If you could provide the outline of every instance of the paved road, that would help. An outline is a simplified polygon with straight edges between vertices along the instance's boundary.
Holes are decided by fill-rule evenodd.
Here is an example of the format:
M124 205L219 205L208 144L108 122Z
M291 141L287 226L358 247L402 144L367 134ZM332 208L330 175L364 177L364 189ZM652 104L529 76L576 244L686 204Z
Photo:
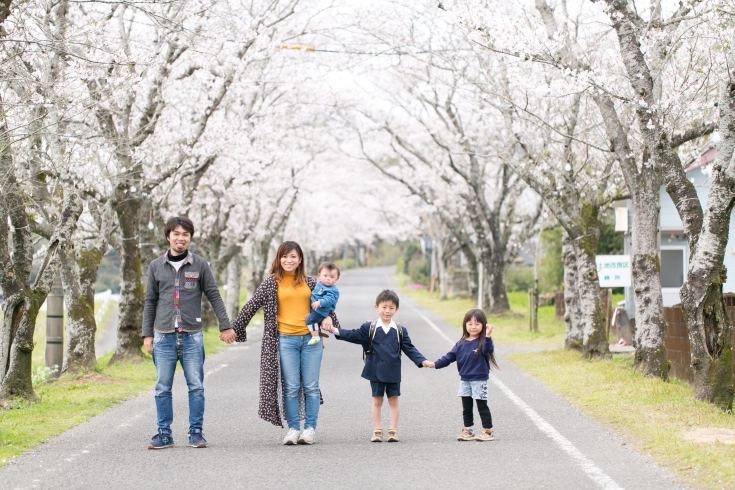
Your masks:
M163 451L147 451L146 445L156 426L152 392L124 404L73 429L0 469L0 488L63 488L116 489L161 487L182 489L277 488L330 489L421 488L477 488L672 489L685 487L643 457L627 448L617 436L585 417L502 358L503 346L498 346L502 370L492 380L489 391L496 436L493 442L457 442L455 438L462 425L461 404L456 396L458 377L455 367L439 370L418 369L404 362L399 444L370 443L370 391L368 382L360 377L362 365L360 346L327 339L321 379L325 402L320 413L317 444L310 446L282 446L281 441L285 431L257 419L259 332L255 331L248 343L235 346L205 361L207 404L205 432L211 447L197 451L184 445L187 427L186 389L180 372L175 387L175 440L182 445ZM389 268L346 272L339 284L341 295L338 313L343 325L353 328L375 316L371 305L380 289L393 285ZM397 319L408 327L414 344L431 360L443 355L460 335L429 311L425 311L404 298Z

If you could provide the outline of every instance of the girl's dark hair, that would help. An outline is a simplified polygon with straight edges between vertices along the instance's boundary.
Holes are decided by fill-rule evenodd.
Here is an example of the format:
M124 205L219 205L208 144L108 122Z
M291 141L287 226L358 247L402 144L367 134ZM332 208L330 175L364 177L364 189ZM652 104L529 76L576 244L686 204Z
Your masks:
M168 219L165 225L164 234L165 232L165 238L168 239L171 232L175 230L179 226L180 226L191 235L193 239L195 232L194 224L188 217L182 216L176 216Z
M285 241L278 248L270 269L270 273L279 283L283 278L285 272L282 267L280 261L282 257L295 250L299 256L300 262L294 273L295 273L294 284L297 286L307 281L307 277L305 271L304 255L299 243L292 241Z
M466 339L470 336L467 330L467 323L472 320L474 320L480 323L484 326L487 325L487 318L483 310L479 309L471 309L465 315L462 324L462 340ZM475 351L476 356L481 354L483 345L486 337L486 328L482 328L478 338L478 345ZM496 369L500 369L495 358L494 352L489 353L488 366L491 370L493 365Z

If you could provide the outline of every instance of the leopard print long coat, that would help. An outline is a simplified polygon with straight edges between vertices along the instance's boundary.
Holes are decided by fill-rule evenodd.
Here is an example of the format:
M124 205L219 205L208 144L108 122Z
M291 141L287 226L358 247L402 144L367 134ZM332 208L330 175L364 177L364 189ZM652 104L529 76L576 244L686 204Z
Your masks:
M282 383L279 354L279 341L277 315L277 294L278 284L274 277L270 276L259 286L250 300L245 304L232 325L236 334L236 342L243 342L247 340L246 328L257 311L262 308L264 313L264 327L261 352L258 414L260 418L277 426L284 427L285 415L283 408ZM303 419L305 402L302 389L299 396L299 416ZM317 280L309 275L306 282L312 291L316 285ZM335 327L339 329L339 323L333 311L330 315Z

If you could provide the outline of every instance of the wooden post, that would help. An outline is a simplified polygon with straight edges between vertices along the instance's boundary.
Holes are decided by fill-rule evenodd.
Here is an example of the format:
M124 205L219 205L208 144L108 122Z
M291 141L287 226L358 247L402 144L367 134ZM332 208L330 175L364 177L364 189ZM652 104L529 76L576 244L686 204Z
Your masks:
M529 304L529 331L534 332L538 332L538 292L536 288L532 288L528 290Z
M61 278L58 272L54 277L54 279L50 293L47 297L47 306L46 339L45 362L46 367L52 368L56 368L56 377L60 373L63 362L63 319L64 313L63 292Z

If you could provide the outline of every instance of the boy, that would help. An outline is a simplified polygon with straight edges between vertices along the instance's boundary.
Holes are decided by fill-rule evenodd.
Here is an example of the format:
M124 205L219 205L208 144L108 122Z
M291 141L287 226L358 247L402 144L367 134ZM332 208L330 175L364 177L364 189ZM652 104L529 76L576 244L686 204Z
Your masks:
M312 337L307 345L313 345L320 342L319 329L320 331L320 324L331 312L335 310L339 295L338 289L334 286L339 279L340 275L340 270L334 263L328 262L324 262L319 267L317 276L319 281L312 292L311 299L311 312L306 318L306 323L311 332Z
M399 404L401 373L401 350L419 367L433 367L433 363L427 360L412 344L406 328L395 323L392 319L399 307L399 299L397 294L390 290L384 290L377 296L374 307L379 316L376 322L365 322L359 329L351 330L333 328L329 329L339 339L362 345L366 356L362 377L370 380L372 391L372 419L374 427L371 442L383 442L383 433L381 426L381 412L384 395L387 395L390 408L390 428L388 432L388 442L398 442L397 427L399 416Z

